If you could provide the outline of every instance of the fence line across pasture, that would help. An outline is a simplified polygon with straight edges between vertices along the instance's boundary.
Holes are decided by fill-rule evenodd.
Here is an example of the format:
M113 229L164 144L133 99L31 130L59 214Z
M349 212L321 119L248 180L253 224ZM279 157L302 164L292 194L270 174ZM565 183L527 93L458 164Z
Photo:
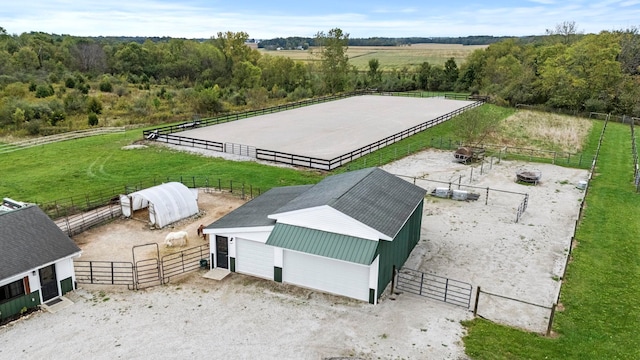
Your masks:
M634 174L634 183L636 187L636 193L640 192L640 177L639 160L636 137L635 132L635 121L638 120L640 121L640 118L631 118L630 125L631 132L632 150L633 158L634 162L633 166Z
M204 176L184 176L172 177L168 176L164 178L154 178L130 183L121 187L98 191L94 193L55 200L51 202L36 203L56 224L61 230L71 237L91 228L119 218L122 214L120 204L120 195L127 195L131 193L167 182L176 181L192 189L201 189L208 193L214 192L229 193L242 199L253 199L261 194L261 189L240 181L226 180Z
M456 186L458 190L463 189L470 189L481 190L480 193L484 195L485 201L485 205L489 205L489 200L490 192L523 196L517 208L515 221L517 224L527 208L529 200L529 194L486 187L475 186L466 184L463 185L461 181L462 176L459 176L458 182L437 180L429 179L425 177L417 177L398 174L393 175L410 180L416 185L420 186L418 182L423 181L438 184L446 185L450 193Z
M543 305L511 297L482 290L481 286L478 286L476 290L476 295L474 303L473 313L474 317L479 316L486 319L499 322L504 321L511 322L506 319L502 320L503 316L508 316L504 314L510 312L506 311L496 311L496 309L501 309L508 308L511 306L520 307L524 306L536 308L543 312L548 312L548 321L546 322L545 335L550 336L555 315L557 303L554 303L550 305ZM488 308L493 310L493 313L489 310L482 315L483 310L481 306L481 300L484 298L480 295L485 295L485 299L493 297L503 301L503 307L495 305ZM535 327L533 319L530 323L524 324L520 324L521 327L538 332L540 332L542 324L542 320L537 322L540 327L532 328Z
M518 147L514 147L492 144L482 144L473 146L487 149L493 153L486 155L492 161L497 158L499 160L522 160L534 162L550 163L555 165L575 167L581 168L590 166L593 157L589 154L581 153L575 153L560 151L550 151L535 149ZM404 144L394 144L357 159L345 165L348 170L355 170L375 166L381 166L396 160L419 152L429 148L444 150L455 150L463 146L469 146L462 141L443 137L430 137L432 138L412 142ZM482 167L485 162L480 162Z
M16 142L0 144L0 154L8 153L37 146L44 145L56 142L75 139L92 136L116 133L123 133L126 129L123 127L100 127L102 128L89 129L66 132L58 134L22 140Z

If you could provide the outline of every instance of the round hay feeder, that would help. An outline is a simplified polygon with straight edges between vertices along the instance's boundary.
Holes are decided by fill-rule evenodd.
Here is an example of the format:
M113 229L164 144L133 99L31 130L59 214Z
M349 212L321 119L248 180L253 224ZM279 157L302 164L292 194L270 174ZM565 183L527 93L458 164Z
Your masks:
M541 171L537 170L530 170L526 169L528 170L521 170L516 173L517 182L520 182L530 184L537 185L540 180L542 176L542 175Z

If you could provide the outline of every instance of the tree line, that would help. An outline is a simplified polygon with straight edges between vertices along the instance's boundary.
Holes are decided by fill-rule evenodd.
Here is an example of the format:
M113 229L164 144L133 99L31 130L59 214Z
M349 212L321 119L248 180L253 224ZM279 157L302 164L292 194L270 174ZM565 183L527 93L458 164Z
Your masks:
M210 116L225 112L255 108L322 95L360 89L375 89L383 91L410 91L414 90L470 92L490 95L498 104L511 105L524 104L539 105L576 112L585 111L608 112L638 116L640 111L640 35L636 28L619 31L604 31L598 34L578 34L573 27L559 27L538 38L515 38L503 39L473 53L460 65L451 57L443 66L427 62L383 72L379 59L370 59L367 71L359 71L350 64L346 52L350 44L349 34L337 28L317 33L313 40L312 51L317 61L299 62L286 57L264 54L246 44L252 42L245 32L221 32L205 40L164 38L160 41L119 41L115 38L90 38L34 32L11 36L0 26L0 135L13 132L37 134L80 121L87 126L106 125L104 117L125 114L130 124L182 120L197 114Z
M491 95L497 103L515 106L519 104L540 105L545 107L573 112L600 112L640 116L640 34L637 28L615 31L604 31L598 34L580 34L566 26L557 26L555 30L548 30L549 35L539 41L525 42L514 39L506 40L493 44L481 51L476 51L470 55L461 70L458 81L460 88Z
M491 36L468 36L464 37L399 37L401 38L385 37L355 38L349 38L347 42L347 46L398 46L427 43L450 44L473 45L487 45L507 39L513 38L504 36L499 37ZM288 50L305 49L311 46L316 46L315 42L316 38L304 37L289 37L285 38L279 37L280 38L267 39L258 41L258 47L273 50L279 48ZM533 36L521 37L522 40L530 41Z

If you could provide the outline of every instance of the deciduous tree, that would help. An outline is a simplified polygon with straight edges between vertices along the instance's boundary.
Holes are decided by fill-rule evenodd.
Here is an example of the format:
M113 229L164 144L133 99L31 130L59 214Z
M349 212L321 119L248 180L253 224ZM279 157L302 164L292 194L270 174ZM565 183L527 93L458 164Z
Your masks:
M346 52L348 48L348 42L349 34L345 33L339 28L333 28L328 33L318 32L315 38L316 44L319 48L318 53L320 60L320 66L324 84L325 91L332 94L344 91L346 88L349 70L349 60Z

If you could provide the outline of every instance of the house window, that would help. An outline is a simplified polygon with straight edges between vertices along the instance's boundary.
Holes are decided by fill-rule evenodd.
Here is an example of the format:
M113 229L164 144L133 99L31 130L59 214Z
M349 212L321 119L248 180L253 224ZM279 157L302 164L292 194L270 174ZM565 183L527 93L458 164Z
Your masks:
M0 303L6 302L14 298L21 296L25 294L24 284L22 279L21 279L14 282L4 285L0 287Z

